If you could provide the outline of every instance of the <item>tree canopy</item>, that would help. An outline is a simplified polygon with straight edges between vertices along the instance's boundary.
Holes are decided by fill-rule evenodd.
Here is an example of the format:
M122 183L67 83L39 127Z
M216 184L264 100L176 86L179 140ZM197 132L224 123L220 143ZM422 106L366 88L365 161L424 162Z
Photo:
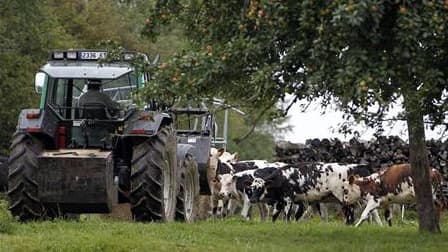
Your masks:
M192 49L174 57L160 67L155 75L157 90L164 90L160 95L169 96L181 92L187 97L197 94L220 95L249 108L269 108L290 93L297 97L292 101L321 99L323 107L334 102L350 117L363 121L370 126L378 126L389 108L399 97L403 97L405 110L402 119L407 120L410 145L410 159L416 190L421 230L440 231L431 200L428 173L428 162L424 139L423 116L427 116L433 125L444 124L448 107L447 72L448 1L374 0L355 1L351 0L328 1L324 0L307 0L295 1L283 0L271 1L263 0L227 1L170 0L156 2L147 21L145 33L156 37L162 26L174 21L184 24L185 34L191 42Z
M323 96L323 105L334 102L351 115L364 120L370 125L375 122L372 117L380 119L388 109L387 105L395 101L401 94L402 87L414 86L419 87L418 94L422 98L424 113L431 116L431 122L438 124L444 123L447 100L443 93L445 89L446 33L447 4L440 1L424 1L417 5L412 1L252 1L159 1L153 8L145 29L147 35L156 37L162 25L174 21L184 24L185 34L191 41L193 49L177 55L161 66L156 76L158 90L165 90L165 95L176 94L180 89L186 96L200 93L225 96L249 107L268 106L284 98L286 93L292 93L299 99L312 99ZM371 114L368 108L372 105L381 105Z
M152 57L159 53L162 62L168 59L176 52L181 52L189 47L189 43L183 34L183 25L178 22L174 22L167 26L161 27L157 41L141 35L141 32L148 20L146 11L155 1L137 0L70 0L64 1L50 0L30 1L20 0L16 1L6 0L0 6L0 108L0 155L7 155L10 140L15 128L20 110L26 108L36 107L39 99L34 93L33 82L33 75L46 62L50 49L84 48L103 49L106 40L129 50L134 50L146 53ZM231 122L231 127L239 125L241 132L250 131L250 125L242 118L234 117L235 123ZM257 135L262 138L266 137L272 140L271 133L257 131ZM262 154L258 158L271 157L271 154ZM232 145L231 149L238 150L238 146ZM259 121L260 126L265 119ZM232 138L240 135L230 136Z

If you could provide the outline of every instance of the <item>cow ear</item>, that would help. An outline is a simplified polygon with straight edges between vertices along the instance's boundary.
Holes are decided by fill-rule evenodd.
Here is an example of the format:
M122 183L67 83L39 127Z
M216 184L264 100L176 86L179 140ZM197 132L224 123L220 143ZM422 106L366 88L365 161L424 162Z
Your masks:
M355 180L355 176L351 175L350 175L348 179L350 185L352 185L353 184Z
M222 148L218 149L218 155L219 157L223 155L222 154L226 151Z
M238 152L236 152L231 156L233 156L232 160L235 161L237 161L239 157L238 156Z

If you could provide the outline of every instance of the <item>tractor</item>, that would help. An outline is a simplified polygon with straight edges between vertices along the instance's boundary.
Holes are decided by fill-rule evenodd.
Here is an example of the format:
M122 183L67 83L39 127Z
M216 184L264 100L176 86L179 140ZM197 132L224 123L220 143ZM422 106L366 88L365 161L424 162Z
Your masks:
M140 72L132 65L132 58L141 57L149 63L147 55L135 52L123 52L112 60L106 60L109 52L102 50L56 50L51 52L48 61L35 76L35 89L41 96L39 109L23 109L20 114L16 131L12 138L9 160L8 189L7 195L12 215L22 221L64 217L70 214L91 213L110 213L116 204L129 203L134 221L170 221L175 220L194 221L197 216L200 185L204 187L201 191L207 192L206 172L213 133L214 118L204 106L181 108L170 107L154 100L138 106L135 97L150 79L149 73ZM83 96L90 92L89 85L98 85L97 92L111 100L117 106L113 110L99 98L83 102ZM182 116L193 119L196 125L182 124Z

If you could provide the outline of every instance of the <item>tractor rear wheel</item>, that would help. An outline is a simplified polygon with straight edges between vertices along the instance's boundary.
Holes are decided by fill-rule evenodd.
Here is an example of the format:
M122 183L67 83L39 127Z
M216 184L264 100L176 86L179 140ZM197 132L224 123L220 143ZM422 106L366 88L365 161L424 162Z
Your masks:
M131 189L130 197L132 214L134 219L140 221L170 221L174 220L176 204L176 197L178 190L178 183L176 177L176 167L177 163L176 150L176 136L172 129L168 127L164 127L154 136L134 147L132 160Z
M9 210L11 211L12 215L17 217L22 221L33 220L42 218L44 214L44 208L38 197L38 185L36 181L36 173L38 169L38 157L43 149L42 145L38 140L26 133L16 133L13 137L10 149L9 166L9 173L8 180L9 190L7 194L10 205Z
M179 184L180 182L179 191L177 197L176 216L176 220L188 222L193 222L198 218L199 212L199 175L197 162L194 159L191 154L187 154L184 160L181 162L180 169Z

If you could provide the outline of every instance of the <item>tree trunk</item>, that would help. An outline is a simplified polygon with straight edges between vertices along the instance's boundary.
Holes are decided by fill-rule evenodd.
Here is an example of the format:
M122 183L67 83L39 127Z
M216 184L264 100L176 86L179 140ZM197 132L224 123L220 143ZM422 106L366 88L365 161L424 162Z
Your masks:
M424 121L419 99L416 91L412 90L408 90L404 95L404 102L408 129L409 143L409 158L416 197L417 209L419 224L419 231L435 233L440 233L439 219L432 196L432 190L429 173L430 169L428 155L425 140Z

